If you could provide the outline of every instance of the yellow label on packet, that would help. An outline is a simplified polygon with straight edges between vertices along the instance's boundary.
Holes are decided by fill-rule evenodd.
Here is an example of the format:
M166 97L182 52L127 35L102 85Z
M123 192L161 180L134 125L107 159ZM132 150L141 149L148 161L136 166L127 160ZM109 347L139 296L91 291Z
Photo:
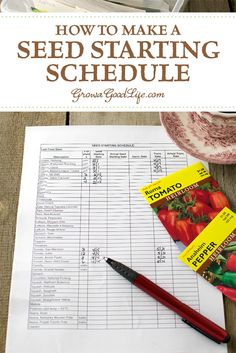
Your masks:
M196 272L202 273L213 261L215 261L220 254L229 243L235 238L236 234L236 214L232 211L226 207L208 224L208 225L190 244L179 256L180 261L181 260L190 267Z
M211 176L207 170L201 162L195 164L161 179L149 184L144 187L140 189L140 191L148 203L151 205L171 195L178 196L187 191L186 189L193 184L196 189L196 185L201 181L211 177Z

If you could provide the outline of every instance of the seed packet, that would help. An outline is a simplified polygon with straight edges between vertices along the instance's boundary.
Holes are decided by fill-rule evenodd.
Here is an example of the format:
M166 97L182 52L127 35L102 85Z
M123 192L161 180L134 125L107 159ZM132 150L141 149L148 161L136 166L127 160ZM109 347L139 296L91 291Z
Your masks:
M167 230L182 252L179 257L184 262L206 279L232 300L236 302L236 214L230 208L230 203L226 196L222 191L217 181L212 177L203 164L199 162L193 165L143 187L140 191Z
M179 259L192 268L196 272L219 289L224 294L232 300L236 302L236 214L226 207L225 207L192 242L179 256Z

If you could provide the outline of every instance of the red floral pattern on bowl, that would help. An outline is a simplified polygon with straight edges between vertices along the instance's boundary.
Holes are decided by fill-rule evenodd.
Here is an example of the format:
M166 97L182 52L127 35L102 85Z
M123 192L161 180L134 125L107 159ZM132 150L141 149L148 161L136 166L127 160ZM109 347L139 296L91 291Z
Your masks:
M236 164L236 117L226 117L206 112L166 112L160 114L162 123L171 139L183 150L189 154L199 159L213 163L224 164Z

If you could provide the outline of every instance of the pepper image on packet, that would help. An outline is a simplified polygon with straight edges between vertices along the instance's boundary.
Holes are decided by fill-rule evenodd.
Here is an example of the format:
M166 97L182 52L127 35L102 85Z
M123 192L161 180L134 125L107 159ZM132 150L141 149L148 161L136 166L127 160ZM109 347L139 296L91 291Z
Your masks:
M179 259L189 266L217 288L227 297L236 303L236 214L230 209L230 205L228 200L224 193L222 192L218 183L209 173L202 163L199 162L186 168L154 182L143 187L140 191L169 233L182 252L179 256Z

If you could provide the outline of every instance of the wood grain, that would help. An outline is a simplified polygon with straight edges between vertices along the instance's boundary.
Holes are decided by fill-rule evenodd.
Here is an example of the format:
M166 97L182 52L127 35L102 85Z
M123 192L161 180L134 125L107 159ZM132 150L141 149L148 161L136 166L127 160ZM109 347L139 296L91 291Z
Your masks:
M228 0L230 9L233 13L234 12L236 11L236 0Z
M120 125L160 125L159 113L145 112L146 113L134 112L107 112L83 113L78 112L70 114L70 124L73 125L115 125L113 124Z
M191 12L229 12L230 10L230 8L228 0L189 0L189 4L187 6L186 11Z
M0 238L0 322L0 352L3 353L5 350L5 340L7 320L9 295L12 264L14 247L16 219L19 191L23 151L24 137L24 131L26 126L45 125L61 125L65 124L65 113L0 113L0 202L0 227L1 231Z

